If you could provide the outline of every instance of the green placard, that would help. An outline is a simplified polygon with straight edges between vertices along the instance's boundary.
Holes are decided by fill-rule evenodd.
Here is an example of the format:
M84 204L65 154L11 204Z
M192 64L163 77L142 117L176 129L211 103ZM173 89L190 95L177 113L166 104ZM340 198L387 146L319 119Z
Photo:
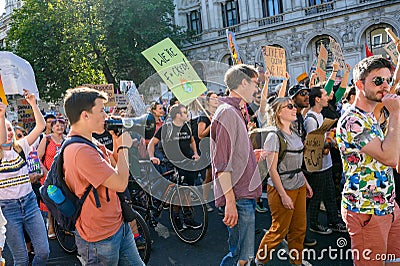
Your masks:
M182 104L187 105L194 101L199 96L207 90L204 84L195 71L187 59L184 55L169 38L167 38L142 52L143 56L148 60L167 85Z

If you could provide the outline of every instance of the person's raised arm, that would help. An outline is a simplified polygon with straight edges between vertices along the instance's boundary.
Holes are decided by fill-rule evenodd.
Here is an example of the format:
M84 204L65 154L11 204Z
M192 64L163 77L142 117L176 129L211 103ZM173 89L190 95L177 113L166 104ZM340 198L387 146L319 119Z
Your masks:
M7 142L7 132L5 124L6 107L7 107L4 103L0 102L0 144Z
M397 52L399 53L396 69L395 69L393 77L394 78L394 82L393 87L395 87L400 81L400 38L396 43Z
M259 110L260 114L265 114L267 102L268 92L268 88L270 76L271 75L269 69L267 68L264 75L265 77L265 81L261 94L261 98Z
M128 184L129 176L129 157L128 152L132 145L132 138L128 132L125 132L121 135L117 139L113 133L114 140L117 144L118 161L114 173L103 182L102 185L111 189L117 192L124 192Z
M335 94L336 104L341 100L346 90L348 82L349 75L351 70L351 68L349 64L346 64L346 71L345 71L340 85L338 90L337 90Z
M286 72L286 77L283 81L281 88L279 92L278 97L285 97L286 93L288 80L290 79L290 76L288 72Z
M338 62L334 61L332 65L333 70L332 71L328 81L325 86L324 88L329 96L329 94L330 94L333 89L334 84L338 70L339 70L339 66L340 66Z
M26 90L24 90L24 95L26 100L30 105L32 108L35 119L35 126L27 136L27 141L29 146L33 144L40 135L44 129L46 124L45 120L37 104L36 100L35 95Z
M309 85L310 90L313 86L315 86L316 85L318 77L318 75L314 70L311 74Z
M387 134L384 140L382 142L377 136L369 142L363 147L361 148L361 152L365 153L369 155L383 164L389 166L396 166L398 162L399 157L400 133L399 135L400 119L400 100L399 96L391 94L386 94L382 99L382 103L388 110L390 114L389 125L388 124Z

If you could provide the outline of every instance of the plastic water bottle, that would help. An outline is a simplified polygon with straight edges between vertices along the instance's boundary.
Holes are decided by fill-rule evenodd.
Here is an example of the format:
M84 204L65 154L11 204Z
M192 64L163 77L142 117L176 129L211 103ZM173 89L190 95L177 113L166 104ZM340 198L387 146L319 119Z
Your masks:
M72 216L73 215L75 211L75 207L73 205L71 201L67 200L62 192L58 187L53 185L49 185L47 189L47 192L49 196L58 206L61 212L68 217Z

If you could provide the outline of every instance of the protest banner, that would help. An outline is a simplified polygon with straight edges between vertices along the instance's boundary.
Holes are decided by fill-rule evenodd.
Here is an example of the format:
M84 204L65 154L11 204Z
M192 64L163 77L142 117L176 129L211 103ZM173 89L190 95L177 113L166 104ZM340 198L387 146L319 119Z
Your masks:
M285 50L282 48L271 46L262 46L262 54L263 54L266 65L270 72L272 77L279 77L286 78L286 61Z
M167 38L142 52L143 56L147 59L180 102L186 106L207 90L204 84L195 71L187 59L184 55L169 38Z
M5 93L4 88L2 82L1 73L0 76L0 98L1 102L2 102L6 105L8 105L8 103Z
M35 79L35 76L32 68L28 61L10 52L4 51L0 51L0 74L2 77L2 82L4 89L6 95L10 95L17 94L23 95L24 94L23 90L25 89L34 94L37 100L39 98L39 94Z
M392 60L395 65L397 65L399 54L396 47L395 43L392 40L391 42L385 45L384 48L384 49L388 54Z
M317 65L316 69L316 73L317 73L321 82L326 81L326 69L328 58L328 52L324 45L321 42L319 52Z
M26 100L25 98L18 98L17 101L18 119L19 125L23 126L25 129L29 130L34 127L35 123L35 120L32 108Z
M235 36L234 32L230 31L227 29L226 28L226 33L227 37L228 47L230 51L232 60L234 65L241 64L242 64L242 60L239 53L238 47Z
M128 100L126 96L122 94L115 94L116 104L117 107L120 108L127 108L128 104Z
M346 70L346 65L344 57L339 43L338 43L331 37L329 37L330 41L329 46L331 52L332 52L334 59L334 61L338 62L340 66L339 65L339 70Z
M105 91L103 92L107 93L108 99L107 103L105 103L105 106L108 107L115 106L117 105L115 97L114 89L114 85L112 84L85 84L82 86L87 86L87 87L95 89L101 91Z
M135 116L139 116L145 114L146 110L145 111L146 107L144 103L143 98L141 94L139 94L138 90L135 84L133 83L131 88L130 88L126 94L126 96L129 102L129 105L133 108L135 115Z
M322 162L324 143L325 137L325 133L333 126L337 119L335 120L330 119L326 118L321 126L317 129L308 133L304 144L305 148L304 155L304 159L307 170L311 172L317 171L322 169Z

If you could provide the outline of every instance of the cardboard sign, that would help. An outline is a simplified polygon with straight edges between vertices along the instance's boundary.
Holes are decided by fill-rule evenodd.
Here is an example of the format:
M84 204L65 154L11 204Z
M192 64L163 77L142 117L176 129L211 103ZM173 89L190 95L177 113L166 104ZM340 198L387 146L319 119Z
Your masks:
M115 94L115 97L117 105L115 105L119 108L127 108L128 104L128 100L126 96L122 94Z
M386 52L387 52L391 59L392 59L393 63L397 65L399 54L396 48L396 46L394 42L392 40L391 42L385 45L384 48Z
M2 82L4 89L6 95L18 94L22 95L24 94L23 89L27 90L35 95L36 99L39 99L39 94L35 79L35 76L32 68L28 61L10 52L4 51L0 51L0 73L2 77Z
M329 37L330 41L329 46L334 58L334 61L338 62L340 64L339 69L342 70L346 70L346 65L345 61L340 45L331 37Z
M326 81L326 69L328 58L328 52L323 44L321 42L319 52L317 65L316 68L316 72L318 75L321 82L324 81Z
M231 55L232 60L234 65L241 64L242 64L242 60L240 56L237 43L235 37L234 32L232 32L227 29L226 28L227 39L228 45Z
M131 106L135 113L135 116L140 116L146 113L146 109L143 99L142 95L139 94L138 89L137 89L135 84L133 84L133 85L129 90L126 95L129 102L130 107Z
M82 86L88 86L86 87L92 88L97 90L106 92L108 97L108 101L105 104L106 107L116 106L117 104L115 97L114 89L114 85L112 84L85 84Z
M184 55L169 38L167 38L142 52L144 56L152 65L163 80L182 104L187 105L194 101L199 96L207 90L204 84L195 71L187 59Z
M18 121L20 122L25 129L29 130L34 127L35 123L35 120L32 108L31 107L25 98L21 98L17 99Z
M262 46L262 53L267 66L271 74L271 76L278 77L286 78L286 61L285 50L282 48L271 46Z
M311 172L317 171L322 169L323 148L324 146L325 134L333 125L337 120L337 119L334 120L326 118L321 126L317 129L308 133L304 144L305 148L304 155L304 159L306 166L307 170Z

